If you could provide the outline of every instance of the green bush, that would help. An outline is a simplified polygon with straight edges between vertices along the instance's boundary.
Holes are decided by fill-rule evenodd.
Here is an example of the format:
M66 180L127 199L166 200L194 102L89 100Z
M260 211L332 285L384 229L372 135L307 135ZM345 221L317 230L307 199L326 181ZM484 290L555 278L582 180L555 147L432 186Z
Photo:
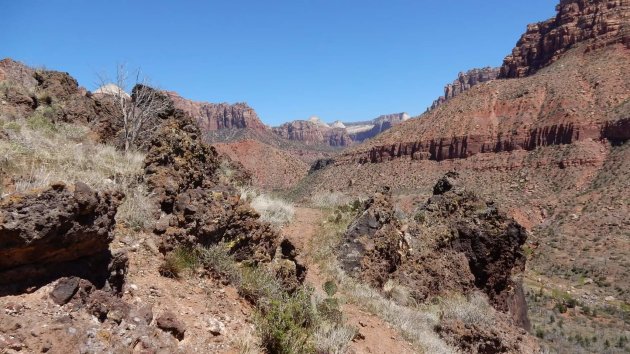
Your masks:
M218 245L199 250L201 263L228 279L237 289L240 295L255 304L257 311L255 322L264 348L270 353L315 353L314 336L319 320L311 299L311 290L301 288L290 294L283 290L281 283L273 274L266 269L261 267L239 265L227 252L225 245Z
M337 287L336 283L332 280L327 280L323 285L323 289L328 296L331 297L335 295L337 291Z
M263 347L270 353L286 354L311 353L315 353L315 348L312 335L317 323L316 318L316 314L312 307L311 298L311 292L301 289L290 295L286 294L279 299L273 299L261 306L256 319L257 327L260 334Z
M418 223L422 224L426 221L426 217L424 212L419 212L414 216L414 220Z
M55 115L55 109L50 106L45 106L37 109L27 120L27 126L32 130L41 132L46 133L53 133L57 132L57 128L53 122Z
M160 274L167 277L176 278L181 278L184 272L196 269L200 263L199 257L196 251L192 249L183 247L178 247L167 255L163 263L159 269Z
M559 313L563 313L562 314L567 312L567 306L562 302L558 302L555 307L558 311Z
M317 311L320 316L325 320L332 323L337 324L342 324L343 320L343 315L340 309L340 307L337 299L330 297L325 299L321 302L317 304Z
M14 121L11 121L6 123L1 127L6 130L10 130L18 133L20 132L22 127L19 123Z

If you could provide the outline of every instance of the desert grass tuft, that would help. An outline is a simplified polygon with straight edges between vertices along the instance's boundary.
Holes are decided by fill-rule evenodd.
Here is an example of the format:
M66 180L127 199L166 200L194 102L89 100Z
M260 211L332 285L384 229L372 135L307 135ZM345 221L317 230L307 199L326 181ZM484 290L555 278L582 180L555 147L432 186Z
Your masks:
M251 187L242 187L240 195L241 199L249 202L253 209L257 211L260 215L261 220L270 223L276 227L279 228L289 223L293 218L295 213L295 209L293 205L287 201L262 193Z

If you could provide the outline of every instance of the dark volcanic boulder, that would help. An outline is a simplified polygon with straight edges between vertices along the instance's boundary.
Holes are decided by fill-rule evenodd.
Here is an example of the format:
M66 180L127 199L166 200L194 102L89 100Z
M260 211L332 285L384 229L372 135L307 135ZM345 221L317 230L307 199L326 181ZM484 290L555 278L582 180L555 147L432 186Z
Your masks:
M504 312L510 312L518 323L527 326L528 321L521 305L525 303L520 283L513 279L524 270L526 259L521 248L528 236L524 228L496 208L492 202L485 201L458 185L456 174L450 173L441 179L435 187L435 193L409 220L397 218L389 192L378 193L365 203L363 212L347 230L339 252L339 258L343 268L350 274L376 287L381 287L389 280L394 280L408 287L413 297L419 301L451 293L467 294L479 290L485 292L494 308Z
M114 219L118 206L124 196L120 192L96 192L83 183L77 182L73 188L61 183L53 184L49 189L23 194L14 194L0 201L0 287L25 283L37 283L53 279L63 275L79 275L102 285L110 276L112 260L116 269L126 267L126 258L121 256L112 256L109 250L109 245L113 238Z
M229 252L236 260L255 264L268 263L274 258L281 240L280 234L268 223L260 221L258 214L245 202L241 200L234 189L219 182L218 170L222 161L213 147L207 145L201 139L201 133L190 117L180 110L176 110L162 125L151 141L145 161L145 178L156 203L162 214L156 225L154 232L161 236L160 248L162 252L169 252L178 246L193 247L197 245L208 245L223 242L229 246ZM295 275L301 283L303 276L303 267L295 262L294 257L281 256L294 263Z
M201 187L209 188L215 185L217 180L216 171L220 164L220 160L216 151L213 147L207 145L201 141L201 133L190 117L181 111L176 110L171 118L164 122L148 144L148 151L145 161L145 176L146 182L163 212L168 213L172 212L176 197L187 190Z
M171 213L167 214L161 218L155 231L162 235L161 250L168 251L178 245L182 245L190 247L198 244L207 245L223 242L230 244L230 251L238 261L263 262L268 262L272 259L279 240L279 234L269 224L259 221L259 215L248 206L239 200L238 196L231 196L227 193L200 188L193 188L185 191L177 195Z

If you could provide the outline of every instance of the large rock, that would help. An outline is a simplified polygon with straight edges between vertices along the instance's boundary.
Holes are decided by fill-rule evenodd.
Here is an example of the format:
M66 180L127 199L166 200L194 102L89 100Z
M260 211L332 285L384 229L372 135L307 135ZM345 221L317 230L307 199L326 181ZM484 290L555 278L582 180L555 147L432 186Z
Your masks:
M145 178L148 186L158 202L162 211L166 213L171 213L177 196L189 189L194 189L200 187L210 187L216 184L217 177L215 173L221 163L215 150L201 141L201 133L190 117L181 111L176 110L171 118L165 121L148 144L148 153L145 159Z
M556 17L543 22L529 25L526 32L520 39L510 55L505 58L500 74L501 78L514 78L528 76L555 61L565 52L581 42L588 42L585 50L590 50L614 43L624 43L626 47L630 46L630 36L628 30L628 17L630 10L630 6L626 0L561 0L556 9L558 13Z
M67 73L50 70L35 70L19 62L7 58L0 61L0 82L6 82L5 89L0 91L0 113L10 117L26 117L33 114L37 110L43 111L42 115L52 121L86 124L90 124L97 134L101 135L109 129L112 124L111 120L103 121L104 113L110 109L110 102L97 100L93 97L83 88L79 86L77 81Z
M269 263L275 256L280 240L280 235L269 223L261 222L257 213L241 200L234 189L219 183L217 176L220 160L215 150L201 140L201 133L189 116L180 110L176 110L171 118L166 120L151 141L145 163L145 177L150 190L161 213L154 232L162 236L160 248L164 253L170 251L179 245L190 247L197 245L207 245L223 242L229 245L229 251L236 260L254 263Z
M102 286L113 274L119 284L120 278L115 270L111 275L112 266L117 269L126 268L126 259L123 255L113 256L109 250L109 245L113 238L116 211L123 197L121 192L96 192L83 183L77 182L73 188L61 183L54 184L48 189L22 194L14 194L0 201L0 275L0 287L17 289L21 286L36 285L63 275L76 275L90 279Z
M160 219L158 226L165 225L161 230L156 228L156 232L163 235L160 248L164 251L169 251L178 245L182 245L190 247L197 245L209 245L224 242L230 245L230 252L239 261L247 261L255 263L272 261L279 239L279 234L269 224L259 221L259 215L247 205L239 200L238 196L231 196L227 193L200 188L193 188L180 193L176 196L174 206L171 212Z
M421 301L453 292L467 294L479 290L483 291L497 310L511 313L517 323L527 327L528 321L521 308L510 308L514 304L524 304L524 299L513 299L523 296L517 277L524 269L526 259L521 248L527 237L525 229L516 222L498 210L492 202L485 201L460 187L454 187L457 174L449 174L435 187L436 193L407 221L397 217L388 191L378 193L366 202L364 211L348 228L339 252L339 256L342 266L347 272L376 287L381 287L389 280L395 280L407 286L416 300Z
M0 81L6 81L14 83L27 89L34 89L37 84L37 82L34 77L35 71L31 68L21 63L16 61L9 58L4 59L0 60Z
M540 353L540 346L535 338L527 333L524 329L511 326L510 323L499 314L496 318L494 324L490 326L478 323L464 323L460 320L449 320L443 321L435 328L437 333L450 344L459 349L464 353L469 353L473 354L482 353L500 353L529 354Z
M186 329L184 324L171 312L167 311L157 318L156 323L157 327L171 334L179 340L182 340L184 337Z

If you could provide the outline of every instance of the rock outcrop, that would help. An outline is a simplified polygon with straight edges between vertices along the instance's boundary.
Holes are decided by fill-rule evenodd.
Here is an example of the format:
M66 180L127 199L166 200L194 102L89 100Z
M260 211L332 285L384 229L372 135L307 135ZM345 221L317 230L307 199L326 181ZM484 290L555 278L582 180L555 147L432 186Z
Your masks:
M191 118L181 111L176 110L171 118L165 121L153 137L148 146L148 153L145 159L145 181L159 203L161 210L166 213L172 212L176 198L180 194L190 189L201 188L209 188L215 185L217 180L215 173L220 163L218 155L212 147L201 142L202 134Z
M3 59L0 63L0 82L7 83L0 92L0 113L12 118L27 117L37 112L54 122L65 122L87 124L100 136L104 136L104 141L111 134L112 124L111 119L104 119L106 111L111 110L110 103L98 99L79 85L77 81L67 73L49 70L35 70L23 64L10 59Z
M444 95L440 97L432 103L431 107L427 110L432 110L438 107L448 100L460 94L481 83L497 79L501 70L498 68L485 67L480 69L473 69L466 72L460 72L457 79L444 87Z
M477 290L483 291L497 310L511 314L516 322L526 327L528 323L524 298L514 299L523 296L517 277L524 271L525 259L522 248L527 238L526 230L514 220L499 211L493 202L484 201L458 184L456 173L450 173L443 177L434 188L434 195L408 219L398 218L388 191L378 193L366 202L364 211L349 227L339 252L339 256L342 266L347 272L376 287L383 287L387 281L394 280L408 288L415 299L422 302L434 297L453 292L467 294ZM512 308L512 304L520 304L519 308Z
M243 129L248 128L256 130L266 130L266 127L259 118L254 110L245 103L228 104L226 103L217 103L197 102L186 99L173 92L165 92L173 102L175 107L187 113L196 120L198 125L203 132L209 132L227 129Z
M349 135L354 142L361 142L374 137L396 125L397 125L411 118L408 114L403 112L394 114L382 115L370 121L345 123Z
M583 50L588 51L615 43L622 43L630 47L630 38L628 13L630 9L630 5L624 0L561 0L556 9L558 13L556 17L543 22L529 25L526 32L520 39L510 55L505 58L500 74L500 78L515 78L529 76L544 67L556 61L561 55L581 42L588 42Z
M60 182L43 191L35 191L24 194L17 193L0 201L0 287L4 294L22 290L27 287L40 285L64 275L73 275L92 280L98 287L120 288L124 280L124 273L126 266L126 257L122 254L114 255L110 254L109 245L113 239L114 218L123 195L116 192L96 192L83 183L77 182L72 188Z
M13 60L9 58L4 59L0 60L0 81L6 81L14 83L27 89L33 89L37 86L37 82L34 77L35 70L19 62Z
M337 121L330 125L324 123L318 118L312 118L308 120L298 120L286 123L278 127L272 128L273 132L284 139L301 142L307 145L320 145L336 147L346 147L363 141L371 138L410 118L407 113L399 113L395 114L383 115L369 121L359 122L345 122Z
M229 245L229 251L237 261L242 261L254 264L268 263L277 257L283 257L277 250L281 241L280 235L270 224L259 220L259 216L248 204L241 200L235 190L230 187L218 183L217 171L221 162L215 150L202 141L201 132L188 115L177 108L171 117L164 122L151 141L145 161L145 179L161 215L153 232L161 236L160 250L168 252L179 246L193 247L197 245L208 245L223 242ZM298 264L294 258L289 258L294 270L293 276L294 282L300 283L305 277L305 268Z
M302 142L307 145L327 145L335 147L341 147L351 145L353 141L347 132L345 128L332 128L326 125L318 124L311 121L297 120L283 124L279 127L274 127L273 132L277 135L285 139Z

